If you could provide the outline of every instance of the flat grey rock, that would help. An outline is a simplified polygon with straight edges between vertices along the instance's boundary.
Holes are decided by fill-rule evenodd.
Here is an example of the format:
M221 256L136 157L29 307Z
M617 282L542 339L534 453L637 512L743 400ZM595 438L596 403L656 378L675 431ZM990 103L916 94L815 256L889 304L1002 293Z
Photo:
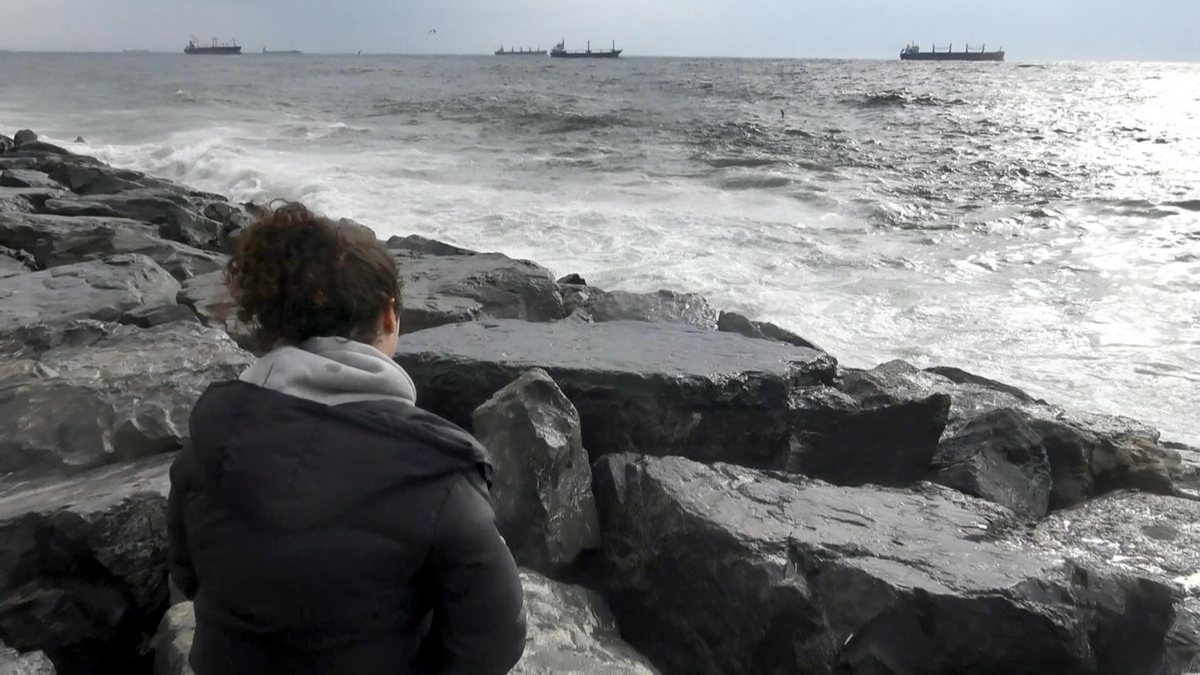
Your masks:
M0 246L0 279L26 274L37 270L32 265L32 257L22 251L19 251Z
M179 283L150 258L135 254L121 254L98 260L57 267L39 272L0 279L0 332L36 323L91 319L115 321L126 312L138 307L173 304L180 289Z
M28 213L42 209L49 200L64 198L70 194L64 190L41 188L28 188L0 187L0 213Z
M237 309L229 292L225 279L224 272L218 271L200 275L185 281L178 297L179 303L192 308L204 324L222 330L244 349L255 351L260 347L255 344L253 330L237 318Z
M0 568L0 630L10 646L22 651L43 650L64 673L136 673L142 636L152 634L167 597L166 501L169 488L168 470L172 456L162 456L138 463L113 466L66 478L49 478L0 486Z
M0 341L0 388L6 393L0 400L0 471L7 472L52 467L84 467L177 450L189 436L188 419L193 404L211 382L236 378L254 359L220 332L194 323L176 322L146 330L95 322L83 322L24 331Z
M792 388L833 381L837 362L825 353L682 325L641 322L582 323L578 322L532 323L521 321L480 321L453 325L402 336L396 359L416 381L419 405L468 428L473 410L530 368L544 368L580 412L584 446L593 458L612 452L635 451L659 455L682 454L706 461L721 460L756 466L778 466L787 454L791 430L789 395Z
M204 208L196 204L184 193L174 190L144 188L132 189L114 194L103 194L51 199L46 201L41 210L48 214L74 217L89 216L108 218L124 218L151 223L157 226L161 237L200 248L215 250L220 249L223 233L221 224L203 215Z
M712 330L717 328L717 314L704 297L694 293L682 293L666 290L649 293L634 293L623 291L604 291L596 288L565 284L564 295L572 300L567 304L574 317L593 322L626 321L638 321L676 323L689 325Z
M51 189L61 190L65 186L42 173L28 169L20 169L10 168L0 170L0 187L18 188Z
M1015 521L1005 509L928 483L915 491L837 487L796 477L788 478L727 465L707 466L678 457L660 458L624 454L604 456L593 468L604 543L606 594L630 643L671 673L878 673L1104 673L1130 675L1159 672L1174 609L1173 600L1162 584L1078 567L1053 554L1025 550L1013 542Z
M32 214L0 214L0 245L27 251L34 255L39 267L46 268L99 259L118 253L138 253L148 256L180 281L222 269L228 260L226 256L160 238L157 225L127 219L84 216L78 217Z

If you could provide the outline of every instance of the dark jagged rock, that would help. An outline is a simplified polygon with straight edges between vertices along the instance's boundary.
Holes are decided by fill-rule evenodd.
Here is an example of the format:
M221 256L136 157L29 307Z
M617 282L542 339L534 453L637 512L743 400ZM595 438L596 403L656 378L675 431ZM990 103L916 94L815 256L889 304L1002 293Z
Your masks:
M1176 466L1171 467L1171 477L1174 485L1181 493L1191 497L1200 499L1200 449L1176 442L1164 442L1162 446L1177 453L1180 457L1180 463Z
M787 454L792 422L787 399L792 388L833 382L837 361L823 353L676 324L625 322L590 324L581 322L531 323L519 321L485 321L459 324L403 336L395 359L416 379L421 406L467 427L474 409L530 368L544 368L577 408L582 422L584 445L593 458L611 452L634 451L658 455L681 454L705 461L728 461L754 466L780 466Z
M38 141L39 137L36 133L28 129L22 129L17 132L13 138L15 145L19 147Z
M596 549L600 543L589 458L583 447L578 412L546 372L535 368L506 386L474 412L473 425L476 436L491 453L495 468L492 498L498 527L520 565L549 573L570 565L584 549Z
M58 675L50 659L43 652L37 651L23 654L0 643L0 672L4 675Z
M550 272L535 263L512 259L499 254L431 255L407 253L400 251L397 255L404 287L403 294L402 331L409 333L448 324L485 318L508 319L542 322L558 320L566 316L562 298Z
M65 479L48 478L0 488L0 579L0 638L19 651L43 650L62 675L146 672L148 664L142 653L167 602L166 498L169 487L168 471L171 455L136 463L107 467Z
M892 361L869 371L846 371L844 389L861 400L904 401L925 397L934 392L946 393L952 398L947 434L953 434L979 415L999 408L1010 408L1028 415L1028 424L1040 437L1049 458L1053 483L1049 506L1051 510L1067 507L1112 490L1131 488L1166 494L1174 493L1170 475L1172 468L1179 465L1179 454L1160 445L1158 431L1129 418L1067 411L1012 391L1012 387L974 376L967 378L959 376L957 382L935 372L922 371L903 361Z
M220 246L222 231L221 224L200 214L185 196L176 192L148 189L132 189L123 192L66 199L48 199L42 209L48 214L74 217L87 216L114 218L125 218L151 223L158 226L160 237L199 248L215 249Z
M596 495L603 530L606 594L628 639L668 673L829 673L882 674L919 673L1132 675L1158 672L1174 611L1169 591L1160 584L1078 567L1054 555L1023 551L1001 538L1012 536L1013 521L1007 510L928 483L916 492L838 487L797 477L788 480L729 465L705 466L685 459L610 454L594 466Z
M14 140L0 133L0 155L9 152L15 148L15 144Z
M260 347L255 342L252 328L237 319L237 309L230 295L225 280L224 272L219 271L198 276L185 282L178 297L179 304L187 305L197 314L204 325L217 328L228 334L240 347L254 352Z
M201 324L200 320L193 309L186 305L166 305L155 307L140 307L123 314L118 323L125 325L131 325L143 328L150 328L180 321Z
M1052 484L1050 464L1040 437L1026 422L1026 416L1018 411L1007 409L996 409L973 418L941 444L934 462L936 469L935 482L1005 506L1024 517L1036 519L1046 516Z
M77 143L82 144L86 144L86 140L81 136L77 136L77 137L74 142Z
M941 435L945 429L950 402L946 395L936 393L924 398L901 401L858 401L830 386L807 388L794 392L791 398L793 433L785 469L840 485L855 486L868 484L903 487L928 477Z
M1044 402L1034 398L1019 388L954 367L946 366L933 366L924 371L941 376L956 384L965 385L978 385L983 388L997 391L1003 394L1011 395L1019 401L1027 403Z
M475 255L474 251L413 234L404 237L393 236L387 240L386 244L389 249L405 251L427 255L442 256Z
M1200 672L1200 528L1200 501L1128 491L1123 491L1099 498L1081 506L1053 514L1038 525L1033 535L1034 543L1091 569L1101 569L1142 579L1149 585L1160 584L1174 589L1177 595L1175 616L1168 634L1162 673ZM1147 621L1163 620L1148 613Z
M148 188L152 189L182 192L181 188L167 181L149 177L139 172L83 162L64 161L48 172L50 177L80 195L103 195Z
M577 273L571 273L557 280L560 285L569 285L586 286L588 285L585 279Z
M0 387L5 393L0 402L0 471L9 472L44 466L90 466L118 460L127 460L178 449L188 436L188 417L193 404L208 385L217 380L235 379L254 359L219 332L193 323L177 322L145 330L95 322L26 330L16 340L11 335L0 343L6 358L0 368Z
M0 187L47 189L62 189L63 185L42 173L27 169L4 169L0 174Z
M46 268L99 259L118 253L138 253L146 255L178 279L182 280L222 269L226 262L225 256L160 238L156 227L147 223L120 218L73 217L27 214L0 214L0 245L27 251L34 255L39 267Z
M771 323L751 320L741 314L721 311L717 321L717 331L736 333L748 337L778 341L796 346L823 351L819 346L804 338Z
M174 304L180 287L178 282L148 257L136 254L111 256L101 260L57 267L39 272L0 279L0 331L41 322L58 322L79 319L95 319L112 322L136 307Z
M573 315L591 322L637 321L675 323L696 326L712 330L716 328L717 316L704 297L698 294L662 290L652 293L633 293L622 291L605 291L588 287L578 306L571 308Z
M656 675L657 671L647 660L621 639L616 622L610 610L599 595L582 587L559 583L534 572L522 570L521 576L527 625L525 652L520 662L510 671L512 675ZM172 606L164 616L154 641L156 649L154 675L194 675L187 663L195 629L195 617L192 603L186 602Z

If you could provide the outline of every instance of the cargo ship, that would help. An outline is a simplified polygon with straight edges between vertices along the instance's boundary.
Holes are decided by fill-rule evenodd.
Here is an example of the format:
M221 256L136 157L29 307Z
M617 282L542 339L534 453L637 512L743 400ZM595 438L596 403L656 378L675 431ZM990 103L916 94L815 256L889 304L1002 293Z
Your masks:
M498 56L546 56L546 51L540 48L536 49L525 49L527 48L516 49L510 48L507 50L502 46L493 53Z
M595 51L591 50L589 40L587 49L585 51L577 50L567 50L565 47L565 38L553 48L550 53L550 57L561 58L615 58L619 57L623 50L619 50L615 48L615 40L612 49L608 50L599 50Z
M212 38L210 45L202 45L199 39L193 36L184 51L186 55L240 55L242 48L236 44L236 40L233 40L229 43L218 43L217 38Z
M986 50L986 44L977 50L973 50L967 44L962 51L953 51L953 44L941 50L935 45L931 46L931 50L927 52L922 50L917 44L913 43L904 48L900 54L900 59L906 61L962 61L985 62L1003 62L1005 58L1005 53L1002 49L990 52Z

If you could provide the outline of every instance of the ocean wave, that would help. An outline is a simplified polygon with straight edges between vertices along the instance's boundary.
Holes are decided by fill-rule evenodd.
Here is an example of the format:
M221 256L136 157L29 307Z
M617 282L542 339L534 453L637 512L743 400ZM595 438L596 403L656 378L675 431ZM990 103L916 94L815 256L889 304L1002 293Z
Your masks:
M872 93L860 98L845 99L844 103L862 108L878 108L920 106L938 107L963 105L967 102L962 99L942 99L930 94L916 94L906 89Z
M775 189L789 186L793 184L794 180L784 175L773 174L769 175L744 175L725 178L719 181L719 186L726 190L740 190Z
M696 157L701 161L710 166L717 168L754 168L778 164L782 161L778 158L757 156L751 156L747 157Z

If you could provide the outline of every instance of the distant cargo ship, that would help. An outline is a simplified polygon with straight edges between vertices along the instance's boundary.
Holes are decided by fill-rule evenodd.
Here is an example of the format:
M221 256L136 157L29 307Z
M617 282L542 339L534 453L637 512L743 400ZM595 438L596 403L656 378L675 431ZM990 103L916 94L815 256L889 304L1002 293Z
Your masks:
M194 35L184 51L188 55L240 55L242 48L236 44L236 40L233 40L229 43L218 43L217 38L212 38L210 45L202 45L198 39Z
M619 50L615 48L615 40L612 49L608 50L599 50L595 51L591 50L589 41L586 51L575 50L571 51L565 49L565 38L553 48L550 53L550 57L561 58L615 58L619 57L623 50Z
M262 54L267 55L302 55L302 51L298 50L269 50L263 47Z
M988 52L985 45L978 50L973 50L967 45L963 51L953 51L952 45L941 51L935 45L931 47L931 51L925 52L915 43L907 46L900 52L900 59L907 61L964 61L987 62L1002 62L1005 58L1005 51L1001 50Z
M546 56L546 51L540 48L536 49L524 49L526 48L516 49L510 48L506 51L502 45L494 54L498 56Z

